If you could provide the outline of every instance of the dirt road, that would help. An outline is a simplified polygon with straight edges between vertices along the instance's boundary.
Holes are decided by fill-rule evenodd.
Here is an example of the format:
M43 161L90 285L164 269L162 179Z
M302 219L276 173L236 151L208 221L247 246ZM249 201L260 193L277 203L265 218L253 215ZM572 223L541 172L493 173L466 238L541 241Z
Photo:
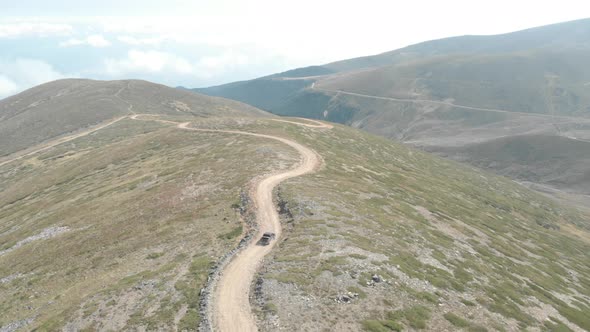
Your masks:
M245 135L275 140L294 148L300 155L300 162L289 170L278 173L273 173L261 178L254 186L250 194L256 210L256 218L258 230L250 243L231 259L222 272L214 290L213 302L210 308L209 320L213 322L213 328L217 331L242 331L246 332L257 331L256 322L251 310L249 298L250 287L253 281L254 276L264 257L269 253L280 238L282 229L276 207L273 202L273 189L284 180L310 173L319 168L321 164L321 157L313 150L292 140L276 136L239 131L192 128L189 122L179 123L164 120L152 119L159 122L175 124L181 129L203 132L209 132ZM271 120L313 128L322 128L329 129L333 126L315 120L301 119L301 122L277 119ZM268 246L260 246L255 244L264 232L272 232L276 234L276 238ZM131 115L131 119L139 120L138 117L142 114Z
M566 119L570 120L588 122L590 119L570 116L562 116L534 113L529 113L514 111L498 109L487 108L468 106L451 103L452 102L423 99L409 99L386 97L350 92L339 90L332 90L315 87L315 81L310 88L319 91L368 98L390 101L408 103L422 103L448 106L468 110L488 112L503 113L515 115L520 115L533 117L557 119Z
M329 124L323 123L319 121L310 119L300 118L295 118L297 119L304 122L299 122L286 120L278 119L271 119L271 120L279 122L289 123L301 126L303 126L311 128L325 128L329 129L333 128L333 126Z
M43 144L36 147L32 150L28 152L23 153L14 157L9 157L10 159L0 162L0 166L2 166L9 163L29 156L49 149L58 145L87 135L109 126L119 121L128 117L129 116L122 116L110 120L94 127L88 129L71 135L65 136Z
M276 136L247 132L228 130L203 129L189 127L190 123L181 123L153 118L149 120L176 125L179 129L195 131L245 135L275 140L290 146L300 154L300 162L287 171L270 174L260 178L254 185L250 194L256 210L256 219L258 226L258 232L249 244L236 255L232 259L221 273L215 289L210 313L215 330L222 331L257 331L255 319L251 311L249 299L249 292L254 276L264 257L269 253L280 238L282 229L276 207L273 202L273 189L280 183L285 180L313 172L321 166L321 157L313 150L295 141ZM93 128L49 142L34 150L2 162L0 166L45 150L65 142L84 136L111 125L125 118L136 120L141 116L155 116L150 114L133 114L114 119ZM329 129L333 126L318 121L306 119L298 119L302 122L278 119L271 120L313 128L322 128ZM264 232L272 232L276 234L276 238L268 246L257 246L256 242Z
M273 189L281 182L288 179L310 173L317 169L321 164L321 159L316 152L294 141L280 137L246 132L222 130L205 130L188 127L188 123L183 123L178 126L184 129L202 131L210 131L253 136L276 140L290 146L299 152L301 158L298 164L287 171L268 175L256 183L251 194L256 210L256 218L259 228L251 243L238 253L223 270L214 293L212 311L214 329L218 331L257 331L255 320L250 308L249 293L254 276L263 259L272 249L281 235L281 227L276 207L273 202L272 195ZM267 246L257 246L256 242L264 232L272 232L276 234L276 239ZM315 128L330 128L332 126L313 120L313 124L283 120L274 120Z

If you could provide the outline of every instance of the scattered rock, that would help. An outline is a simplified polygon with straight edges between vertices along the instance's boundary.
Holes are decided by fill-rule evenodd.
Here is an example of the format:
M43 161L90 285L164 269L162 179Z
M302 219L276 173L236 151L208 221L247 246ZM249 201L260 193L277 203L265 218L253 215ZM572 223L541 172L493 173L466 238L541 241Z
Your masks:
M29 319L25 319L17 321L12 322L0 327L0 332L11 332L16 331L20 329L33 322L34 318L27 318Z
M339 295L335 298L335 302L338 303L342 303L347 304L345 303L350 303L359 296L358 295L358 294L353 292L349 292L345 294Z
M51 227L47 228L40 233L26 238L18 242L10 248L0 251L0 256L11 251L16 249L28 243L38 240L47 239L53 237L70 230L70 228L66 226L62 227Z
M145 280L143 281L134 286L135 291L136 290L152 289L157 285L157 281L155 280Z
M24 277L25 275L21 273L15 273L17 274L13 274L6 277L0 278L0 284L8 283L14 280Z
M384 281L384 280L380 275L374 274L372 277L372 281L375 283L379 283Z

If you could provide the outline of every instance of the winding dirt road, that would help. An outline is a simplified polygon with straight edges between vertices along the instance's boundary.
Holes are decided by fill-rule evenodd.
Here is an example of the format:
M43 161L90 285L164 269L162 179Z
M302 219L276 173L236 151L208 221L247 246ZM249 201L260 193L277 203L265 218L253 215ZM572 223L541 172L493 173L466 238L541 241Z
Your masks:
M240 131L205 129L189 127L190 122L183 123L154 119L159 122L175 124L181 129L203 132L209 132L244 135L276 140L293 148L300 154L300 160L298 164L285 172L273 173L261 178L254 185L250 195L256 210L256 219L258 230L251 242L232 258L221 273L214 291L213 302L209 314L215 331L228 331L232 332L241 331L248 332L257 331L256 321L250 307L249 294L254 277L263 259L272 249L280 238L282 230L276 206L273 202L273 189L280 183L288 179L313 172L321 166L322 159L315 151L295 141L276 136ZM300 119L305 122L300 122L278 119L271 120L288 123L311 128L322 128L329 129L334 126L316 120ZM255 245L264 232L272 232L276 234L276 238L267 246ZM131 115L130 119L137 120L141 114Z
M255 319L251 311L249 296L250 288L255 274L263 259L272 249L281 235L282 229L276 207L273 202L273 189L284 180L313 172L321 165L321 158L315 151L294 141L280 137L269 135L227 130L207 130L188 127L188 123L183 123L178 126L184 129L200 131L210 131L259 137L275 140L290 146L300 154L300 162L294 167L284 172L270 174L260 179L253 187L251 195L256 211L256 220L259 228L257 233L249 244L232 259L222 272L214 292L212 310L212 318L214 329L218 331L242 331L246 332L257 331ZM257 240L261 237L264 232L272 232L276 234L276 239L267 246L256 245ZM332 126L312 120L313 124L277 119L275 121L287 122L313 128L332 128Z
M256 210L256 218L258 230L250 243L234 256L221 273L214 292L211 316L214 329L220 331L257 331L255 319L250 307L249 296L250 287L256 272L263 259L272 249L280 238L282 229L276 207L273 202L273 189L280 183L288 179L313 172L321 166L322 159L315 151L295 141L276 136L248 132L229 130L202 129L189 127L190 122L182 123L152 118L147 121L154 121L176 125L179 129L203 132L209 132L244 135L276 140L293 148L300 154L300 162L287 171L270 174L260 178L254 185L250 194ZM0 166L45 150L60 144L89 134L109 126L123 119L141 120L139 116L156 116L152 114L133 114L113 119L102 124L84 131L49 142L32 151L2 162ZM289 123L310 128L322 128L329 129L333 126L315 120L299 119L303 122L278 119L270 119L274 121ZM260 246L255 244L264 232L272 232L276 234L276 238L268 246Z

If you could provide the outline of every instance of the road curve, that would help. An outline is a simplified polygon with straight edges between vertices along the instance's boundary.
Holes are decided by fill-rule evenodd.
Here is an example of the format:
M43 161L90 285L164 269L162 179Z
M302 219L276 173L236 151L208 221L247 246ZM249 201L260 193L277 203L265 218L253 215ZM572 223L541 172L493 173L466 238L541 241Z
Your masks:
M250 287L257 271L265 255L269 253L280 238L282 229L276 207L273 202L273 189L284 180L310 173L319 168L322 162L321 157L313 150L295 141L276 136L242 131L207 129L189 127L190 122L180 123L164 120L154 119L152 120L176 125L180 129L196 131L244 135L276 140L293 148L300 154L300 162L286 172L272 173L261 178L254 184L250 194L256 210L256 221L259 229L249 244L233 257L220 274L220 277L214 289L213 302L210 313L214 330L224 332L231 332L240 331L247 332L258 331L255 318L251 310L249 298ZM322 128L329 129L334 126L314 120L300 119L307 123L280 119L270 119L275 121L284 122L311 128ZM272 232L276 234L276 238L267 246L256 245L257 240L266 232ZM136 120L143 114L134 114L130 118Z
M257 331L256 321L251 311L249 299L249 291L255 274L263 259L272 249L280 238L282 229L276 207L273 202L273 189L280 183L288 179L310 173L318 169L322 162L321 157L313 150L295 141L276 136L242 131L206 129L189 127L190 122L181 123L158 119L150 120L170 124L175 124L180 129L203 132L210 132L245 135L275 140L292 147L300 154L300 162L285 172L272 173L261 178L254 185L250 194L256 210L256 219L258 230L251 242L238 253L227 265L221 273L214 292L212 310L213 326L216 331L242 331L246 332ZM155 116L151 114L133 114L126 116L118 117L100 125L81 132L52 141L35 150L2 162L0 166L45 150L60 144L89 134L109 126L123 119L141 120L139 116ZM315 120L299 119L307 123L280 119L271 119L275 121L290 123L311 128L322 128L329 129L333 126ZM264 232L272 232L276 234L276 238L268 246L257 246L256 242Z
M329 129L333 128L333 126L329 124L328 124L315 120L303 118L295 118L309 123L305 123L287 120L279 119L269 119L274 121L288 123L311 128L325 128Z
M177 127L189 130L246 135L276 140L289 146L300 153L300 161L295 167L283 172L270 174L260 179L253 187L251 195L256 211L256 219L258 226L258 231L251 242L231 260L221 273L220 278L214 291L212 311L214 329L218 331L242 331L246 332L257 331L255 319L251 311L249 296L250 287L256 272L265 256L270 252L280 237L282 229L276 207L273 202L273 190L281 181L313 172L321 165L321 158L315 151L292 140L276 136L229 130L215 130L201 129L188 127L189 123L182 123ZM256 242L264 232L272 232L276 234L276 239L267 246L257 246ZM313 128L331 128L332 126L316 121L311 124L285 120L275 120Z

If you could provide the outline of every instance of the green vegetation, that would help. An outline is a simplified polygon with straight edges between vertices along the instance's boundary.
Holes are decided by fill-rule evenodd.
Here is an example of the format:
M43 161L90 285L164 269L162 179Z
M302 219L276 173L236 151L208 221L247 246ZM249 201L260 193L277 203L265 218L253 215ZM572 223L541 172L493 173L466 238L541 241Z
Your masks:
M568 326L564 324L556 318L550 317L550 320L547 320L544 324L544 331L551 332L572 332L572 331Z
M241 235L243 230L241 225L233 229L229 232L221 235L219 237L220 239L224 239L231 240L236 238Z
M452 324L457 327L459 327L461 328L469 326L470 324L469 322L461 318L453 313L450 312L443 315L445 319L446 319Z
M380 332L399 331L403 331L403 326L396 322L387 320L382 321L372 320L365 320L362 324L363 330L371 332Z
M180 321L181 330L196 330L197 327L200 320L199 312L200 306L200 301L199 292L205 283L209 269L211 266L211 262L209 258L205 256L197 256L192 262L189 271L189 273L184 281L177 282L174 287L183 295L185 301L188 305L187 311L183 318Z
M427 322L429 319L431 314L431 310L424 306L417 305L413 307L401 310L396 311L388 314L388 318L393 321L402 320L406 323L411 327L418 329L423 329L427 327Z
M154 252L156 253L151 253L146 256L147 259L156 259L163 256L165 254L162 252Z

